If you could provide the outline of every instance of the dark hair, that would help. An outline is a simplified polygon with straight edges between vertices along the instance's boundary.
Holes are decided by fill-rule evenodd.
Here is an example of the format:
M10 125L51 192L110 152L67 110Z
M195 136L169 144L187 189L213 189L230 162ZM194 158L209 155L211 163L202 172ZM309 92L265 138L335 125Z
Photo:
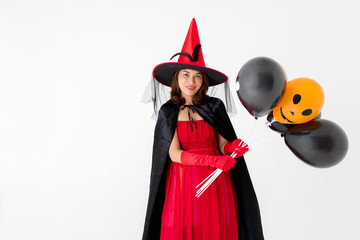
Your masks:
M185 100L181 95L181 91L178 82L178 78L179 72L182 70L178 70L180 71L175 72L172 79L172 83L171 90L170 95L171 93L171 99L175 104L179 105L183 105L185 104ZM203 104L209 97L207 94L208 89L209 85L209 81L207 75L201 72L200 72L203 80L202 85L196 94L194 95L193 100L193 104Z

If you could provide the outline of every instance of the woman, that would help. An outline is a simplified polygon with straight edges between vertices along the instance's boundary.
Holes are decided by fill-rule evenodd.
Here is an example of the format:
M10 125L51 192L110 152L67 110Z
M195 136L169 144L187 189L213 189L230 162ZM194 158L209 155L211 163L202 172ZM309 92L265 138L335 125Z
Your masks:
M161 107L155 130L153 154L153 159L148 207L144 230L143 239L263 239L258 204L244 160L241 156L235 160L228 155L234 151L240 156L246 152L247 148L236 148L241 140L237 139L224 105L218 98L211 98L206 95L208 87L223 83L227 81L226 75L205 66L195 20L192 20L182 51L174 56L180 55L178 62L163 63L155 67L153 74L156 80L165 85L172 87L170 100ZM215 170L218 167L224 171L200 198L195 197L195 186Z

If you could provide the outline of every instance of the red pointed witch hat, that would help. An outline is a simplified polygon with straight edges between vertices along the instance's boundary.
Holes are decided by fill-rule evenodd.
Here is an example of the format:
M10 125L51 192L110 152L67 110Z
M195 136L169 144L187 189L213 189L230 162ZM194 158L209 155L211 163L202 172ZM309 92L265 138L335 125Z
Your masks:
M224 74L216 70L206 67L204 60L199 36L196 22L194 18L193 18L191 23L181 52L173 55L171 59L179 54L178 62L170 62L162 63L156 66L153 71L153 75L156 80L165 85L171 86L172 77L176 71L183 69L192 69L200 71L204 73L208 76L209 80L209 86L217 85L227 81L228 77Z

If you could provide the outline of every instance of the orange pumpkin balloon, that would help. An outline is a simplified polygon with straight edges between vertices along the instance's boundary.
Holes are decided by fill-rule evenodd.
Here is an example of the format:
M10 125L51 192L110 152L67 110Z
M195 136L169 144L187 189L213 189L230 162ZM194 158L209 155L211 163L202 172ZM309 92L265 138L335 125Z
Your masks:
M323 90L319 84L314 80L307 78L298 78L287 82L285 93L282 99L278 104L273 110L274 119L279 122L289 124L298 124L307 122L315 118L320 112L323 106L324 102L324 94Z

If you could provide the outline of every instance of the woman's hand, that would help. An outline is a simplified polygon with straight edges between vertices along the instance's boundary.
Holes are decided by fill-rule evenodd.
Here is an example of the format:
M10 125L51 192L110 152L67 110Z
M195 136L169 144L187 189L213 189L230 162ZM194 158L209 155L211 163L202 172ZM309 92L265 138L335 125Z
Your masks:
M237 156L235 157L239 157L245 154L249 149L247 144L245 143L240 139L237 139L231 142L227 142L224 146L224 150L223 148L224 154L230 155L234 152L235 152ZM240 144L241 146L238 145Z

